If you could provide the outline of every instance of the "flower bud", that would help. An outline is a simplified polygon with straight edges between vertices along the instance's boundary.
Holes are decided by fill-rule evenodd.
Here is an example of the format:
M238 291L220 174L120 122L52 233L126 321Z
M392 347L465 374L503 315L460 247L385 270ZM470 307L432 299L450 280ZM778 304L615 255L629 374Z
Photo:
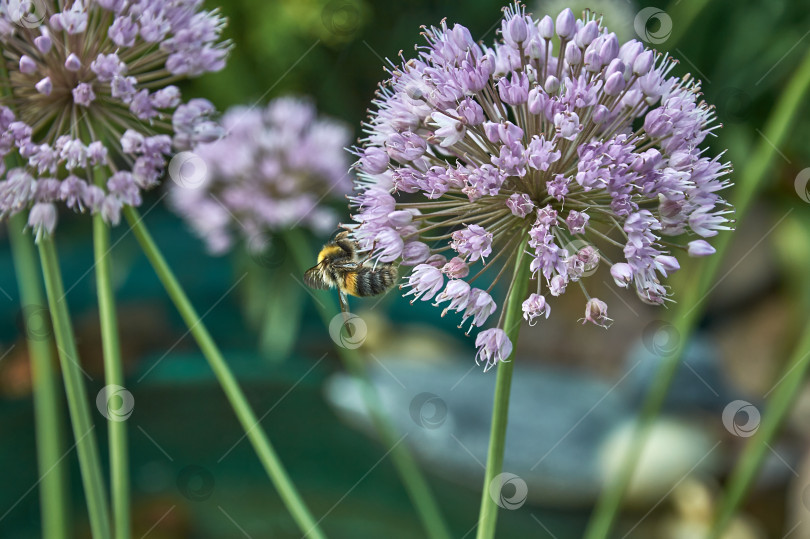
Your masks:
M641 54L644 49L643 44L636 40L632 40L625 43L620 47L618 56L627 66L632 66L637 57Z
M599 33L598 25L596 21L589 21L585 26L578 31L574 41L580 48L584 49L594 41L598 37Z
M616 59L619 51L619 45L617 36L611 33L607 35L599 50L600 59L602 64L607 64Z
M41 53L45 54L49 52L52 46L52 41L50 37L47 33L43 32L43 35L39 36L34 39L34 43L37 48Z
M398 227L402 227L407 225L412 222L413 215L409 211L405 210L398 210L391 212L387 215L388 221L391 226Z
M594 112L592 117L593 121L597 124L602 124L607 118L610 112L606 106L600 104L594 108Z
M600 71L603 66L598 51L591 47L589 47L585 52L584 57L584 61L585 67L587 71L595 73Z
M19 65L20 72L27 74L34 73L37 68L35 61L26 55L20 56Z
M539 65L543 65L546 59L546 42L543 40L536 37L529 41L526 50L526 54L531 58L538 61Z
M626 70L626 64L620 59L616 58L611 61L606 69L605 74L606 79L616 72L624 74Z
M716 252L715 248L712 247L709 243L704 240L696 240L688 243L688 252L689 256L696 257L710 256Z
M405 244L402 251L402 264L408 266L414 266L424 262L430 254L430 248L425 243L417 241L412 241Z
M633 62L633 72L637 75L643 75L648 73L653 64L654 59L653 50L646 50L639 55Z
M554 24L551 17L549 15L545 15L540 21L538 26L539 28L539 34L543 39L548 40L552 38L554 34Z
M607 95L613 96L617 95L624 89L625 85L625 81L622 73L616 72L610 75L605 83L604 90Z
M528 26L524 17L523 17L518 14L507 21L506 21L505 25L504 38L516 44L521 44L528 38Z
M78 57L75 53L71 53L67 58L65 62L65 68L71 71L78 71L81 67L81 63Z
M633 271L630 265L626 263L616 263L611 266L610 272L617 286L626 289L633 280Z
M38 82L35 86L36 90L41 94L46 95L50 95L52 88L52 83L49 77L45 77Z
M528 106L529 112L536 115L541 113L543 110L547 101L548 97L539 87L534 87L529 91L528 98Z
M461 279L465 277L469 274L469 267L463 259L459 257L455 257L443 265L441 271L449 277L455 279Z
M560 87L560 83L556 76L549 75L546 80L544 86L545 91L549 94L556 94Z
M575 18L571 9L567 8L557 16L556 23L556 34L562 39L567 40L573 36L576 27L575 22Z
M582 51L578 45L573 41L567 43L565 53L565 59L570 65L575 66L581 63L582 59Z

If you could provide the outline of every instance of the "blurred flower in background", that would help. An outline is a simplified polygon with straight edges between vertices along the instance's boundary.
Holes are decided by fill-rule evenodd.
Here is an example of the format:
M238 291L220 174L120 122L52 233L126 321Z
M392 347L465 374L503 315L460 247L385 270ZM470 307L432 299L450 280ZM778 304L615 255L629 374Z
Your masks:
M178 159L194 166L195 173L183 174L180 162L170 193L171 205L214 254L234 253L238 267L245 270L244 304L247 318L261 333L260 343L263 355L279 359L285 357L294 345L303 305L303 288L295 285L279 286L299 271L287 253L286 234L292 228L308 229L316 236L322 237L334 231L339 219L338 207L345 204L345 196L351 189L350 156L346 149L351 140L351 130L342 123L319 115L313 102L302 98L282 97L272 101L264 108L239 106L228 110L221 120L222 138L195 146L194 152Z
M530 268L510 281L536 276L536 287L522 303L524 319L549 317L548 296L560 296L572 282L579 285L587 299L583 321L606 327L610 324L605 302L589 295L584 282L605 260L618 287L633 288L644 302L660 306L670 295L662 280L680 267L671 249L681 249L693 256L707 256L714 251L704 239L731 228L727 216L732 210L718 192L728 187L729 164L707 155L700 145L715 128L713 111L701 98L699 81L670 76L674 61L634 40L623 44L591 15L577 21L570 9L538 21L526 15L519 3L505 10L501 28L502 39L492 47L476 44L465 26L443 24L426 31L427 45L418 56L391 70L391 79L382 84L359 153L354 238L379 261L415 266L405 285L410 296L463 313L461 324L481 328L498 309L490 293L501 276L511 276L520 252L528 248ZM510 355L512 344L504 332L502 315L497 328L484 330L477 336L478 359L489 368ZM477 288L470 285L488 270L498 272ZM561 45L554 51L555 32Z
M123 205L140 206L142 192L158 184L174 142L181 145L209 140L219 133L210 130L206 117L214 108L204 100L195 100L189 105L181 105L180 89L170 83L224 68L229 45L219 39L226 20L215 11L200 10L198 0L163 1L151 0L128 2L109 0L87 3L77 0L66 6L64 2L20 1L0 3L0 31L4 68L0 75L0 84L10 93L0 108L0 156L16 155L18 166L9 169L0 185L0 215L5 216L30 209L28 221L38 236L53 232L57 219L57 202L76 212L100 213L108 223L117 225ZM94 167L109 168L94 180Z
M260 252L267 248L275 234L294 226L308 227L320 236L330 232L337 226L338 214L329 205L343 201L352 184L349 172L349 156L345 149L351 139L351 132L342 123L319 116L313 103L302 99L286 97L274 100L265 108L233 107L223 116L221 124L225 134L221 139L195 146L194 151L205 163L208 172L200 178L200 184L188 185L179 180L170 190L171 203L206 244L212 253L221 254L229 251L237 240L242 241L251 251Z

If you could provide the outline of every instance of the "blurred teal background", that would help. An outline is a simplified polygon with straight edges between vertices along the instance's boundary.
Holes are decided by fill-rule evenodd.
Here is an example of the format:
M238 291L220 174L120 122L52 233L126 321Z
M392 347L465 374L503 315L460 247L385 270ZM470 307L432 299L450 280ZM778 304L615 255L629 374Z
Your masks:
M129 424L136 538L298 537L297 531L246 441L239 427L220 390L133 238L122 224L113 232L114 263L128 385L137 402ZM232 259L208 257L201 244L165 206L158 191L145 199L146 222L241 380L268 433L297 485L330 537L423 537L421 526L382 445L341 420L324 397L324 382L341 368L328 335L307 295L298 345L285 361L256 353L257 336L243 321L240 293L228 293L239 274ZM312 96L322 112L346 121L358 135L378 82L384 78L383 59L412 55L421 25L437 24L442 18L468 26L474 37L491 42L503 3L489 1L233 0L219 6L230 21L226 35L235 45L226 69L186 84L183 95L207 97L222 109L290 94ZM810 307L807 267L810 256L810 206L797 192L794 179L810 165L810 125L807 106L798 115L790 138L780 148L753 211L738 227L723 281L710 300L700 336L712 342L711 368L718 371L734 395L763 396L782 369ZM703 92L724 126L710 143L715 153L726 149L738 175L763 137L765 121L800 60L810 49L810 1L677 1L670 3L595 2L594 11L616 12L632 38L634 14L650 4L663 10L672 19L672 34L656 47L681 60L676 74L690 73L704 80ZM7 240L0 241L0 341L4 355L0 365L0 538L28 538L40 534L28 361L20 331L21 314ZM555 326L524 332L519 350L520 361L614 384L645 327L615 300L617 325L609 332L574 325L582 305L577 301L557 307ZM802 515L810 523L809 469L810 391L805 391L746 509L744 537L782 537ZM391 293L368 317L376 323L369 345L378 356L395 355L417 361L473 365L472 342L427 304L413 305ZM58 234L62 266L91 397L103 386L89 221L63 214ZM501 511L498 537L580 537L594 499L584 496L575 503L552 504L530 500L521 510ZM630 524L651 513L629 537L669 537L675 523L701 518L700 495L675 490L677 496L641 495L628 510ZM666 411L692 428L724 439L717 464L697 480L696 493L714 492L744 440L726 436L719 416L725 402L681 408L676 397ZM426 471L455 536L462 537L474 527L480 494L430 469ZM70 453L76 537L88 536L76 458ZM566 4L555 2L528 5L535 14L551 8L553 16ZM106 456L106 428L99 414L95 433ZM663 317L630 299L646 321ZM673 280L675 298L689 274ZM323 238L312 238L313 256ZM490 401L490 392L468 398ZM554 407L529 413L555 414ZM628 407L635 402L629 390L625 395ZM457 446L457 459L470 456Z

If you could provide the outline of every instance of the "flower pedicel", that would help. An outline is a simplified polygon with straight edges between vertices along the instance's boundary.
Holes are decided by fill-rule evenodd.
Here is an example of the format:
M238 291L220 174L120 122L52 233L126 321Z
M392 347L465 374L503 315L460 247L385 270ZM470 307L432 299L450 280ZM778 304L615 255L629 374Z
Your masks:
M481 328L498 309L490 293L499 278L511 275L520 249L532 257L529 273L517 277L537 280L522 304L523 316L531 322L550 316L549 296L560 296L574 283L587 297L583 321L607 327L610 323L605 302L588 294L584 277L606 263L617 286L634 289L643 302L662 305L669 293L662 280L680 267L668 248L683 248L693 257L714 253L705 239L731 227L727 215L733 211L719 193L728 186L729 164L706 154L703 139L715 129L713 109L701 100L699 81L669 75L676 62L634 40L623 44L590 15L578 20L568 8L556 16L535 20L517 3L505 9L498 42L491 46L475 43L466 27L445 23L424 31L428 45L418 48L418 55L388 69L392 77L381 85L358 154L353 237L378 260L415 266L404 286L407 295L462 313L462 325ZM481 331L476 338L477 358L487 369L509 357L513 346L503 329L503 315L496 327ZM488 284L478 281L489 268L495 276Z

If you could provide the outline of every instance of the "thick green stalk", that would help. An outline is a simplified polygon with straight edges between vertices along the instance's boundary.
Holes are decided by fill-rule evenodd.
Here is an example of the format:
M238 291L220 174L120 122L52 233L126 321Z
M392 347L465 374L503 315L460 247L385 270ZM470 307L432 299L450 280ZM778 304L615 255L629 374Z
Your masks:
M519 245L511 289L505 305L504 329L514 348L508 360L497 365L497 371L489 446L485 476L483 485L477 535L477 539L492 539L495 535L498 506L490 494L490 484L502 471L505 446L512 375L522 317L521 306L528 290L530 257L525 255L525 241Z
M687 297L681 300L673 320L680 339L678 349L662 361L641 410L632 444L625 458L617 480L608 485L600 497L586 533L585 539L603 539L609 536L614 521L646 441L646 434L658 413L676 372L684 346L689 340L701 312L700 306L713 289L718 270L732 238L732 234L720 234L715 243L717 253L705 260L698 284L687 291ZM760 188L775 157L777 149L785 140L799 112L803 97L810 85L810 53L807 53L776 104L749 162L743 167L740 180L736 187L734 202L738 219L742 219Z
M140 245L156 272L165 289L172 300L209 363L257 455L277 490L283 502L304 534L315 539L321 539L325 537L288 475L274 449L223 356L165 260L150 234L142 222L138 213L134 208L126 207L124 213Z
M451 535L439 509L438 504L427 482L409 450L405 444L400 444L401 436L385 413L378 394L371 382L363 359L357 349L351 349L338 346L336 350L346 369L359 381L363 389L362 394L366 408L370 413L375 428L384 444L391 447L391 459L429 537L433 539L449 539ZM302 275L312 264L312 253L308 248L308 242L299 229L291 229L285 233L284 238L290 251ZM316 304L325 328L329 326L332 318L340 313L332 295L323 294Z
M70 526L69 516L70 512L67 490L68 473L66 463L62 458L66 449L60 402L61 390L59 386L51 335L41 332L40 328L29 327L27 316L32 316L35 309L43 319L40 323L50 323L45 310L45 298L38 272L36 256L31 234L24 234L25 218L22 213L9 218L9 234L27 338L27 344L31 362L37 454L40 481L39 490L43 537L57 539L67 539Z
M55 246L52 238L46 235L38 243L41 264L45 282L46 292L62 370L70 415L79 458L80 467L87 503L92 534L95 539L106 539L110 537L110 519L98 450L93 432L94 426L91 418L85 385L74 338Z
M709 539L716 539L720 538L746 495L761 466L773 439L778 431L805 382L805 376L810 365L810 323L804 328L803 336L793 354L793 358L786 367L785 374L774 390L771 398L769 399L757 432L748 442L730 478L720 505Z
M119 339L116 308L112 284L110 246L110 230L100 214L94 214L93 219L93 230L96 282L98 299L105 374L105 384L123 387L124 379ZM128 449L127 422L115 414L108 414L108 433L110 473L114 535L117 539L129 539L131 535L130 502L130 487Z
M51 338L32 338L27 321L23 320L28 335L27 342L31 358L37 452L40 480L40 496L43 537L59 539L65 537L70 527L70 510L67 494L68 473L63 458L65 447L65 439L58 397L59 393L57 376L55 372ZM38 273L35 250L31 244L31 238L23 235L26 222L24 213L9 217L9 234L24 316L26 307L37 309L45 307L41 282L37 277ZM8 168L19 166L20 157L16 154L5 157ZM10 88L3 86L0 90L1 95L10 101L14 98ZM0 78L8 80L8 71L5 62L0 61Z

